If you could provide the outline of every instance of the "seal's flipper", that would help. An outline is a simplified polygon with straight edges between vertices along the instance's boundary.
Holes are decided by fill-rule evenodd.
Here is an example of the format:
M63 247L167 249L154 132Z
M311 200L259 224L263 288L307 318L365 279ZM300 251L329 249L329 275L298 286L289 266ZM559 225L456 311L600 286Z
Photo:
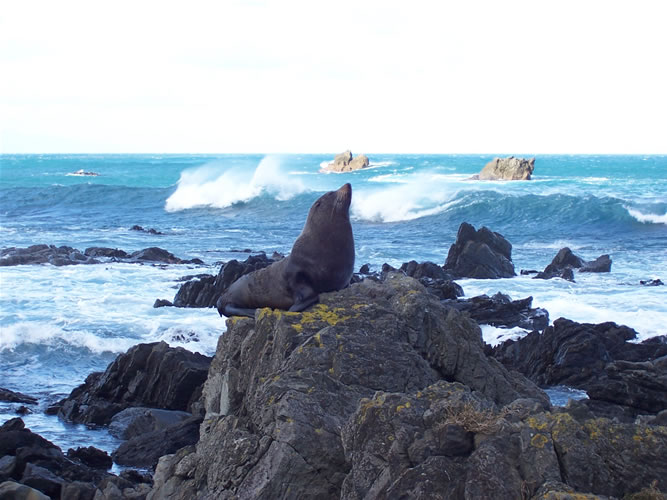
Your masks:
M221 316L223 315L227 317L236 316L245 316L249 317L254 318L256 309L244 308L240 308L230 304L226 304L219 312Z
M319 301L319 294L316 293L310 285L309 285L303 283L298 286L298 288L293 295L294 301L293 305L289 309L290 312L299 312L303 311L312 305Z

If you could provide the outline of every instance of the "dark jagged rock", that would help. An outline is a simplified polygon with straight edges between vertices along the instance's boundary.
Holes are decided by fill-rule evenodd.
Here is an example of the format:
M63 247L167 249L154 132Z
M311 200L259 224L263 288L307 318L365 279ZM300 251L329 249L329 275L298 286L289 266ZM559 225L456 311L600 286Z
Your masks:
M16 403L33 404L37 404L38 400L31 396L23 394L19 392L12 391L4 388L0 388L0 401Z
M480 324L488 324L496 327L509 328L518 327L533 331L538 330L544 330L549 324L549 312L541 308L532 308L532 297L513 301L509 296L499 292L491 297L484 295L471 298L445 301L445 304L467 313Z
M419 280L421 284L425 286L427 290L443 300L448 299L454 299L464 295L463 290L458 284L453 281L453 277L444 271L443 267L431 262L418 263L415 261L410 261L401 265L400 270L409 276Z
M476 231L472 225L465 222L460 225L455 243L451 246L443 269L457 278L486 278L490 279L511 277L516 276L511 258L512 245L503 236L484 227Z
M596 272L594 273L610 272L612 262L609 255L604 254L606 255L602 255L593 261L587 262L579 268L579 272Z
M69 421L107 426L115 414L129 407L141 406L174 410L191 411L193 404L197 402L211 359L203 355L191 352L179 347L171 348L164 342L136 345L113 361L104 373L94 373L88 376L84 384L73 390L71 394L60 403L59 416Z
M638 344L627 342L636 338L636 332L630 328L612 323L592 324L582 324L559 318L541 334L532 333L517 341L508 341L493 349L493 355L506 366L518 370L540 386L565 385L586 390L590 398L630 408L637 412L656 413L667 408L667 350L667 344L655 341Z
M97 469L107 470L111 468L113 464L112 459L107 452L104 451L91 446L86 447L79 447L75 449L71 448L67 451L67 458L74 459L90 467Z
M236 260L231 260L222 266L217 276L209 275L200 275L180 286L172 304L177 307L214 307L218 299L234 281L244 275L272 264L275 260L267 258L264 253L257 255L248 257L243 263Z
M133 261L139 261L156 262L168 264L196 264L200 265L204 262L197 258L188 260L184 260L177 257L165 250L158 247L150 247L130 254L129 259Z
M88 449L71 450L66 457L61 449L42 437L28 430L20 418L7 421L0 428L0 484L0 498L19 498L34 499L41 498L32 491L32 496L19 496L30 492L17 486L18 484L35 489L51 498L58 499L92 499L98 486L111 482L122 484L125 489L124 496L115 498L144 498L147 493L147 485L136 484L103 471L110 463L108 455L100 450ZM132 496L142 490L144 497ZM9 489L3 481L13 482ZM106 454L106 459L101 458Z
M112 455L114 462L120 465L147 468L154 468L157 464L160 457L174 453L183 447L196 444L199 439L199 429L202 421L202 417L191 417L171 426L137 435L123 443L119 447Z
M153 228L148 229L144 229L143 227L138 225L134 225L129 229L133 231L143 232L154 235L162 235L165 234Z
M84 254L90 257L101 257L115 259L129 259L130 255L126 252L124 250L105 247L90 247L85 249Z
M322 294L320 303L302 314L259 309L254 318L229 318L227 332L222 336L202 395L207 414L201 426L199 443L160 458L149 499L313 498L468 498L557 498L560 493L621 497L636 492L654 481L657 489L667 489L667 428L594 419L581 410L576 417L566 411L550 412L544 396L519 375L504 370L484 354L478 326L464 314L442 304L414 279L392 272L382 282L367 280L338 292Z
M174 304L170 301L165 299L157 299L154 303L153 308L168 307L172 307L173 305Z
M577 269L581 272L610 272L611 268L611 260L609 255L602 255L593 261L587 262L573 253L568 247L563 247L557 254L549 265L541 272L534 277L536 279L549 279L557 277L574 282L574 276L573 269Z
M654 279L652 280L640 280L640 284L644 286L662 286L665 284L659 279Z

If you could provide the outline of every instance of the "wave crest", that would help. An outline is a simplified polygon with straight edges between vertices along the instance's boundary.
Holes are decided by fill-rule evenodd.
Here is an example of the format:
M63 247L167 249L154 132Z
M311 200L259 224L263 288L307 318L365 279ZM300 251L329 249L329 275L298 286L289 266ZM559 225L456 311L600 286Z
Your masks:
M667 213L662 215L649 213L649 214L644 213L636 209L626 207L626 209L630 215L638 221L644 223L667 224Z
M281 201L287 200L305 191L306 187L300 179L292 177L287 173L283 172L280 158L275 156L267 156L262 159L251 174L245 169L237 167L231 167L215 162L182 172L175 192L166 200L165 207L166 211L173 212L198 207L204 207L225 208L237 203L249 201L263 194L268 194Z

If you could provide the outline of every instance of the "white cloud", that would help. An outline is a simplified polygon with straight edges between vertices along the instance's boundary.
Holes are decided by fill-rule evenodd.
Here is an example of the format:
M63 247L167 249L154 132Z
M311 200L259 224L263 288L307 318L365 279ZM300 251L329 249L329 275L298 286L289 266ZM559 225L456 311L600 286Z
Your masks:
M666 9L660 0L628 2L595 0L547 2L523 1L342 1L328 3L307 1L114 2L107 3L60 1L6 2L0 12L0 111L1 151L13 152L333 152L347 148L362 152L492 152L497 153L666 152L662 122L667 114L667 70L663 62L667 34L662 25Z

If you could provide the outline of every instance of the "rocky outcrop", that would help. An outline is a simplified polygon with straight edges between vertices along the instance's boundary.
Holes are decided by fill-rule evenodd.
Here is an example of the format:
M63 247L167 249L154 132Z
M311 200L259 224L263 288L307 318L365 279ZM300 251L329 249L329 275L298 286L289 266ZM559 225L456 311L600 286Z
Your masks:
M448 300L443 303L460 311L467 312L471 318L481 324L486 324L502 328L513 328L517 327L532 331L542 331L549 325L549 313L543 308L532 308L532 297L514 301L507 295L499 292L491 297L483 295L467 299Z
M638 344L627 341L636 339L637 333L630 328L612 323L592 324L581 324L560 317L542 333L532 333L517 341L508 341L496 347L492 354L507 367L519 371L541 386L565 385L585 390L592 399L628 408L635 413L657 413L667 408L667 344L654 340Z
M481 173L473 177L473 179L482 180L530 180L534 169L535 158L530 159L518 158L512 156L504 158L496 158L485 165Z
M112 362L104 373L94 373L88 376L84 384L74 389L70 395L59 403L58 415L65 420L80 423L103 425L108 425L114 415L129 407L148 407L193 412L201 393L202 386L206 378L211 359L200 354L191 352L179 347L171 348L164 342L136 345Z
M612 262L609 255L602 255L593 261L588 262L577 256L567 247L563 247L557 254L549 265L541 272L537 273L534 279L549 279L557 277L570 281L574 281L574 276L573 269L578 269L579 272L610 272Z
M243 275L264 268L276 261L262 253L257 255L250 256L244 261L231 260L221 266L217 276L209 275L199 275L190 279L181 285L173 301L173 307L214 307L218 299L227 289L231 284ZM158 307L164 304L154 306Z
M23 394L19 392L12 391L4 388L0 388L0 401L15 403L33 404L37 404L38 400L31 396Z
M162 235L165 234L153 228L146 229L139 225L135 225L130 228L131 231L135 231L142 232L154 235Z
M400 270L407 275L416 279L430 292L442 300L455 299L464 295L463 288L453 281L453 277L444 271L443 267L431 262L426 262L418 263L415 261L410 261L401 265Z
M512 245L503 236L484 227L476 231L472 225L465 222L460 225L455 243L451 246L443 269L457 278L487 278L491 279L512 277L516 275L511 258Z
M17 248L13 247L0 250L0 266L32 265L39 264L51 264L55 266L60 266L84 264L98 264L104 261L115 261L134 263L194 264L204 264L200 259L183 260L163 249L156 247L147 248L130 254L122 250L102 247L91 247L82 252L74 248L66 246L57 247L53 245L40 244L24 248Z
M24 499L78 499L111 498L95 494L100 494L111 485L119 492L118 499L145 498L151 487L144 479L132 474L124 474L120 477L106 472L110 462L109 456L104 452L91 447L68 451L67 456L57 446L26 428L24 423L19 417L4 423L0 428L0 498Z
M354 158L351 152L348 150L335 156L334 161L320 170L324 172L347 172L369 167L369 160L365 155L361 154Z
M252 318L229 318L227 332L221 337L202 396L207 413L200 429L199 443L160 458L149 499L410 498L554 498L577 493L622 497L654 483L656 489L667 489L667 466L661 458L667 451L667 428L614 422L587 416L585 412L549 411L544 395L517 373L508 372L484 355L479 327L466 315L444 305L416 281L400 273L389 273L382 282L368 279L335 293L322 294L320 303L302 314L262 309Z

